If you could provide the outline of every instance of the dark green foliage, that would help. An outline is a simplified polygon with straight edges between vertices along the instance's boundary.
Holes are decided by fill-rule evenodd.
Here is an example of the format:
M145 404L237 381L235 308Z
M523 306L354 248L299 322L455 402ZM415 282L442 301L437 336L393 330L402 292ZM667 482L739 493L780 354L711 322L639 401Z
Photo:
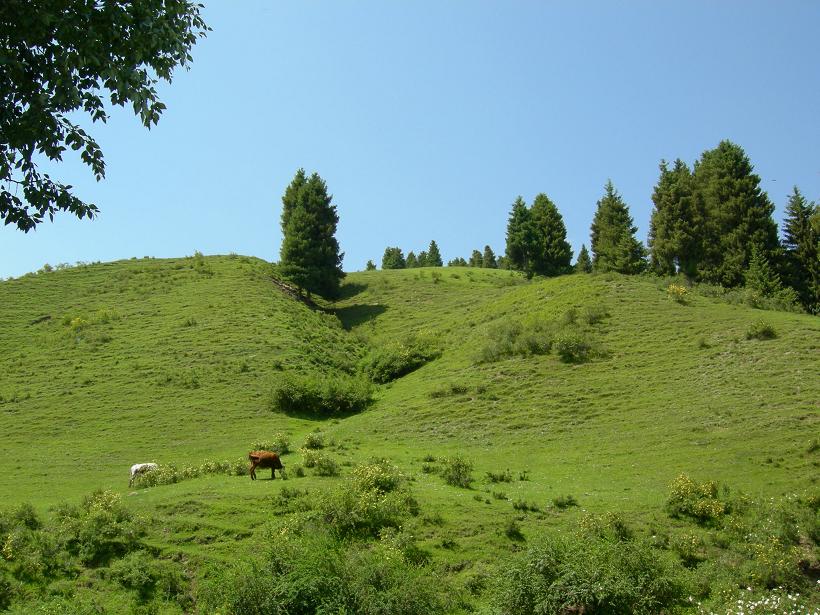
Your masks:
M427 251L423 266L430 267L439 267L443 266L442 258L438 247L435 241L432 240Z
M591 259L587 250L586 246L582 244L582 247L579 253L574 269L575 273L591 273L593 269Z
M493 251L489 245L485 245L483 254L482 259L482 266L485 268L498 268L497 260Z
M560 334L555 340L555 347L559 357L562 362L576 364L588 362L595 356L596 352L594 346L583 334L570 332Z
M473 250L471 254L470 259L468 265L470 267L483 267L483 257L482 253L478 250Z
M702 256L705 219L701 193L696 190L694 179L687 165L677 158L671 171L668 167L666 161L661 161L659 179L652 196L654 207L651 217L648 243L650 248L652 269L660 275L675 275L679 271L690 278L695 278Z
M37 169L39 156L58 163L69 147L76 152L98 181L106 175L103 154L96 141L73 121L82 110L95 122L109 119L104 99L107 92L111 105L131 106L147 129L157 124L165 105L159 101L156 86L160 80L170 82L174 69L192 62L190 51L197 41L208 29L200 15L201 5L185 0L170 0L166 2L116 3L82 2L59 3L43 0L8 0L0 3L0 39L4 57L0 65L0 133L3 146L0 152L0 218L26 232L63 210L82 218L95 216L98 207L85 203L71 193L71 186L55 181Z
M529 615L536 612L545 615L563 615L569 613L598 613L610 615L653 615L683 604L686 597L686 589L669 558L654 550L647 543L638 541L621 541L595 535L570 536L558 534L547 534L501 570L494 585L492 600L499 611L509 615Z
M813 217L820 221L819 209L816 204L808 202L795 185L788 202L783 223L783 245L785 249L786 281L788 285L795 289L804 308L811 313L820 313L820 228L815 228L812 223Z
M773 339L777 337L776 331L772 325L764 321L760 320L755 322L750 325L746 332L746 339L751 339L766 340Z
M559 496L553 499L552 502L555 507L563 510L570 507L578 506L578 503L574 496L570 495L564 496Z
M487 472L486 476L489 481L493 483L504 482L513 482L513 477L512 473L508 468L502 472Z
M479 362L494 362L507 357L549 354L552 348L555 328L552 324L539 320L528 322L504 320L488 328L487 341L481 348L477 357Z
M407 255L405 262L405 268L413 268L420 267L416 256L414 252L410 251Z
M753 171L753 167L741 146L724 140L713 150L705 151L695 166L693 174L698 194L702 198L706 221L703 240L704 255L699 268L700 279L729 287L742 285L744 273L750 263L752 246L757 246L763 256L771 262L776 258L778 249L777 228L772 216L774 208L767 195L760 187L760 179Z
M593 270L600 272L613 271L626 274L640 273L645 267L645 251L642 244L635 238L636 227L626 205L609 180L605 187L605 195L598 202L591 229L591 247L593 254Z
M372 271L377 269L376 265L374 264L372 260L368 260L366 264L366 266L365 270L368 271Z
M306 179L304 170L300 169L283 196L283 207L281 219L283 238L280 254L279 273L302 289L328 297L336 297L344 274L341 268L342 256L335 234L339 218L325 183L316 172Z
M381 384L389 382L409 373L441 355L441 351L426 340L417 338L410 338L402 342L395 342L371 351L361 362L361 369L372 381Z
M533 235L530 217L530 212L521 196L518 196L514 203L508 221L506 236L506 258L510 269L528 272L530 268L530 252L533 239Z
M160 559L144 551L135 551L116 561L110 566L110 576L125 588L136 592L141 601L148 601L156 596L167 600L176 598L182 602L181 606L186 606L185 594L187 589L187 582L178 567L170 561Z
M530 212L530 221L532 229L531 268L533 272L540 275L553 276L569 272L571 268L572 250L566 239L566 229L562 217L554 203L545 194L541 193L535 196Z
M417 259L418 263L417 267L424 267L428 266L427 263L427 256L428 256L426 251L421 251L418 256Z
M305 414L321 417L326 417L338 414L347 414L363 410L372 400L372 386L366 379L340 374L303 374L288 372L279 376L271 389L270 406L272 410L288 413Z
M467 261L460 257L456 257L448 262L447 267L467 267L468 265Z
M769 261L765 256L764 252L756 246L752 246L748 269L746 271L744 275L746 287L751 290L763 296L767 297L775 295L782 290L782 286L780 278L776 271L771 267Z
M461 456L457 455L453 457L446 459L441 470L441 476L448 485L464 488L469 488L473 481L472 472L473 468L473 464Z
M385 250L382 260L382 270L393 269L402 269L406 267L406 262L401 248L397 247L387 247Z

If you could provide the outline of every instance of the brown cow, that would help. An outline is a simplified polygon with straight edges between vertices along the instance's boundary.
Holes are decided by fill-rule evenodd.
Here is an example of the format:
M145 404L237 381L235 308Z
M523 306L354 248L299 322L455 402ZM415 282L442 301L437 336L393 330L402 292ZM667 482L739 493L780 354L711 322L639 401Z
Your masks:
M250 470L250 475L252 480L256 480L256 468L270 468L272 472L272 479L275 479L275 470L279 469L283 477L284 466L282 464L277 453L262 450L264 451L253 451L249 453L249 460L251 461Z

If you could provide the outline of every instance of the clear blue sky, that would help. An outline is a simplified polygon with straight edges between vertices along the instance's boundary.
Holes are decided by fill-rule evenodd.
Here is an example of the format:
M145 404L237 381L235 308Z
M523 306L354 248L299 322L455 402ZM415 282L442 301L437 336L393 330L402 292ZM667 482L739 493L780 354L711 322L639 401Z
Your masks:
M108 124L91 127L106 156L108 178L97 184L87 168L71 159L53 172L102 209L98 219L78 221L66 214L26 235L10 227L0 228L0 277L16 276L52 264L148 256L163 257L236 252L275 261L279 256L281 195L299 166L326 179L341 218L338 230L346 271L362 269L368 258L379 264L386 245L419 252L435 238L446 261L489 243L499 255L504 251L506 222L513 199L545 192L562 212L575 253L589 238L589 226L605 183L610 177L626 201L645 242L659 160L681 158L690 164L725 138L744 146L781 218L788 194L795 184L813 201L820 197L820 1L803 1L579 2L453 0L293 2L206 0L205 18L214 31L195 47L193 67L160 90L168 108L157 127L147 132L130 112L117 110Z

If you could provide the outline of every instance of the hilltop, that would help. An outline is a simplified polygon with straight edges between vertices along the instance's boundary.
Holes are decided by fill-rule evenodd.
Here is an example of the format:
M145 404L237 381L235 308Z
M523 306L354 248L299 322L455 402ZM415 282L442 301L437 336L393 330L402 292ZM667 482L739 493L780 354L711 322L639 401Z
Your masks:
M669 299L666 280L649 276L577 275L531 280L510 271L463 268L434 268L348 273L339 301L311 308L280 290L274 265L238 255L179 259L137 259L46 272L0 283L0 488L8 504L30 501L39 511L102 487L122 494L127 505L152 518L149 542L162 554L184 553L194 570L202 561L232 561L253 550L269 523L290 523L269 512L273 495L332 490L340 478L304 473L305 453L296 451L308 435L319 432L342 480L370 458L387 458L408 476L423 514L409 525L436 567L460 583L490 575L498 558L518 549L510 539L512 525L525 541L549 529L569 529L586 515L618 511L637 529L669 525L664 509L672 480L682 474L764 498L816 492L819 320L803 314L755 310L691 292L683 304ZM272 406L270 388L285 374L355 374L377 350L427 347L433 358L411 373L375 387L373 401L365 411L326 418L281 413ZM213 475L129 492L127 467L144 460L186 467L217 459L240 460L255 442L268 440L284 433L292 452L283 456L291 480L250 482L246 476ZM455 457L472 464L473 488L460 490L441 481L441 467ZM771 340L747 335L762 322L775 334Z

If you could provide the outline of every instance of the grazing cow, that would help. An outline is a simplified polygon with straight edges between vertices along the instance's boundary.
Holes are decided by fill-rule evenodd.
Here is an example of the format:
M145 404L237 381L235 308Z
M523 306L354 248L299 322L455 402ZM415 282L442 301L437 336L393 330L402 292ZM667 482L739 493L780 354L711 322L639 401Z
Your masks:
M133 481L139 476L157 469L159 464L153 463L141 463L139 464L135 464L131 466L130 473L129 487L132 486Z
M250 470L250 475L252 480L256 480L256 468L270 468L272 472L272 479L275 479L275 470L279 468L280 472L284 478L283 472L284 468L277 453L266 451L253 451L249 453L249 460L251 461Z

